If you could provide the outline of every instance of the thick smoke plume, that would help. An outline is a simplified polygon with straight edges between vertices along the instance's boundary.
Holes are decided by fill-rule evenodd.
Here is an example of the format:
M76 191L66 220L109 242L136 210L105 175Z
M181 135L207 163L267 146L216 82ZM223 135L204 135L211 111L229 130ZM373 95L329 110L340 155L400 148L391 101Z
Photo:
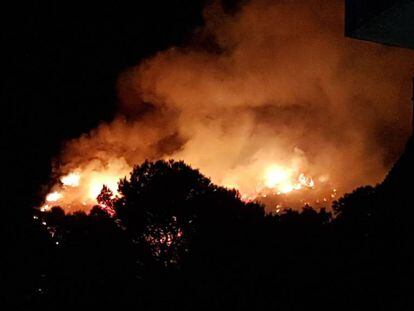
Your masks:
M304 174L313 178L315 185L312 196L316 197L328 189L336 188L342 193L360 185L379 183L402 149L410 131L410 114L411 75L414 71L414 54L410 51L344 38L343 0L279 0L266 1L248 1L236 13L226 14L217 1L205 9L205 27L197 31L191 44L185 47L172 47L148 59L121 75L119 79L120 116L111 123L103 124L86 135L68 143L60 160L59 174L65 174L75 170L92 172L109 170L115 164L114 176L126 175L133 165L148 159L168 158L183 159L219 184L236 187L249 197L260 191L267 185L263 177L270 166L280 167L289 176Z

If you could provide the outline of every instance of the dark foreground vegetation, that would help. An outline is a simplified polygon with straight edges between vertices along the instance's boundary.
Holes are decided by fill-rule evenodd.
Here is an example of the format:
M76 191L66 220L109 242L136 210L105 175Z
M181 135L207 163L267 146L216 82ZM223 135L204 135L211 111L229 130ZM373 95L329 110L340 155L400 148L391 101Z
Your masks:
M409 310L412 298L411 279L413 267L412 246L412 185L408 179L412 171L412 160L403 158L390 174L384 183L376 187L362 187L335 202L331 213L306 207L300 212L289 210L277 215L265 215L262 205L241 202L238 193L214 185L197 171L181 162L147 162L135 168L129 179L120 182L121 199L111 199L110 190L105 188L99 197L100 205L93 208L90 214L78 213L67 215L58 206L47 213L36 213L28 231L28 239L16 245L14 251L24 255L13 257L13 250L7 257L2 278L8 288L3 293L3 303L33 311L36 307L62 309L73 307L114 307L132 306L136 310L213 310L227 307L227 310L303 310L315 307L336 310ZM111 208L116 212L113 218L108 212Z

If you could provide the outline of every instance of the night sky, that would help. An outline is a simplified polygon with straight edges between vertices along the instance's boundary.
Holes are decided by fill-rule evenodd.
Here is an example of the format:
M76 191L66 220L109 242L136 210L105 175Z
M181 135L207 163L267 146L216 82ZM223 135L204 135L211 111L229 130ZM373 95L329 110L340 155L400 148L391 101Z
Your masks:
M137 1L132 4L107 4L74 6L70 4L33 4L8 8L3 28L3 39L6 55L3 59L5 63L3 74L2 109L3 122L2 141L6 142L7 176L7 209L15 213L29 211L29 207L38 201L41 185L47 183L51 167L51 160L58 155L63 142L76 137L95 127L101 120L112 120L116 109L116 78L124 69L137 63L143 58L151 55L172 45L180 46L188 41L192 35L202 23L202 11L205 1L197 0L176 0L172 1ZM230 10L235 8L235 1L227 1L226 7Z

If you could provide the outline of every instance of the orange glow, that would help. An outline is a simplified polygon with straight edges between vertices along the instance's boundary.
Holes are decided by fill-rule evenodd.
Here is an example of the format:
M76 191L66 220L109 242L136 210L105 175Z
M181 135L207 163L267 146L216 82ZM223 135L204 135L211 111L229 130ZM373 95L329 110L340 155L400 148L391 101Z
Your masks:
M68 186L75 187L79 186L80 178L80 177L79 173L71 173L65 176L64 176L60 179L63 185Z
M91 200L95 200L100 193L102 189L103 185L105 185L115 194L113 195L118 195L118 185L119 177L108 174L102 174L96 173L95 175L91 177L88 185L89 191L88 190L89 197Z
M265 177L265 185L269 188L273 188L276 186L282 186L289 182L290 176L289 172L285 169L275 166L271 166L266 170Z
M62 194L56 191L49 193L46 197L46 201L49 202L56 202L60 200L63 196Z
M51 192L45 196L45 203L41 208L42 211L47 211L53 206L59 206L70 212L78 210L82 210L89 211L92 207L98 203L97 198L104 184L113 192L114 196L119 196L118 187L118 181L127 175L133 169L122 160L115 159L104 166L92 162L82 168L78 166L74 171L64 175L60 178L60 182L53 187ZM294 192L298 193L306 189L315 189L316 187L314 180L300 171L299 161L294 154L294 160L289 167L276 164L267 165L261 161L254 164L250 169L260 171L259 167L264 167L261 174L252 179L253 174L244 171L240 172L233 172L232 178L233 182L225 182L226 177L220 180L213 178L213 182L223 185L227 187L236 189L240 192L242 199L246 201L261 200L274 196L289 195ZM334 198L336 193L335 189L328 197ZM281 205L278 208L280 211Z
M114 196L118 195L118 183L120 179L124 177L130 172L132 168L126 164L124 160L120 159L116 159L104 165L95 161L89 162L86 166L76 168L71 172L62 176L59 183L53 186L51 192L47 194L45 200L46 204L41 207L41 210L45 211L49 210L52 206L59 206L68 212L80 210L89 211L93 206L97 204L97 197L101 191L104 184L113 192Z
M188 46L167 48L122 73L117 84L119 108L118 114L112 121L100 123L98 127L66 144L55 173L62 178L51 190L45 201L48 207L53 204L61 206L67 211L91 210L104 183L117 195L117 180L129 174L133 166L146 160L171 159L182 160L211 179L213 183L237 189L244 201L259 199L272 211L283 207L302 208L304 204L329 206L329 202L361 185L381 182L393 159L403 147L410 130L409 118L411 111L407 102L411 95L411 80L414 64L412 51L382 46L345 38L343 34L343 8L342 1L301 0L295 1L247 1L235 14L226 14L218 4L207 8L204 16L206 27L199 32L203 38L194 38ZM197 44L206 38L214 38L220 54Z
M305 176L302 172L298 177L295 178L294 173L291 169L272 165L266 169L265 176L265 184L267 188L275 190L277 194L286 194L295 190L300 190L304 188L313 188L315 185L313 179L310 177Z

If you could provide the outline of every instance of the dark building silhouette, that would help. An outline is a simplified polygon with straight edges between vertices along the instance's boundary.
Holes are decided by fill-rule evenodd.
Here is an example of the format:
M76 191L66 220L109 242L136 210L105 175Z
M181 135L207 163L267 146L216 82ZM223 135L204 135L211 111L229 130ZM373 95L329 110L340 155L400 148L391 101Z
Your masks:
M347 36L363 40L372 41L389 45L394 45L406 48L414 49L414 0L346 0L346 21L345 32Z

